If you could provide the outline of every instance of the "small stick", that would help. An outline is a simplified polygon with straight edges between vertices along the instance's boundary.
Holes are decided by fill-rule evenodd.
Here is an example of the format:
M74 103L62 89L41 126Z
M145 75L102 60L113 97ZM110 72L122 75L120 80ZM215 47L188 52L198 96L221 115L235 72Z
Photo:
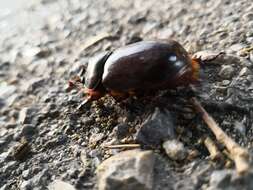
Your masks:
M217 140L221 143L226 146L227 149L231 155L235 164L238 174L244 174L248 172L250 167L249 164L249 154L247 149L241 147L226 134L218 125L215 121L206 111L197 100L196 98L191 98L192 102L196 110L201 114L203 119L207 125L212 131L216 137Z
M249 46L251 47L241 49L240 52L243 53L251 52L253 50L253 46Z
M221 152L230 160L233 160L233 158L229 152L225 149Z
M85 43L84 41L84 45L81 46L80 51L81 52L87 49L103 40L112 37L112 35L111 34L106 32L103 32L95 36L90 37Z
M124 148L140 148L140 144L119 144L117 145L106 145L105 148L113 149Z
M222 155L220 151L219 151L217 147L213 141L210 137L206 137L204 141L204 143L208 150L209 151L211 160L217 160L222 158Z

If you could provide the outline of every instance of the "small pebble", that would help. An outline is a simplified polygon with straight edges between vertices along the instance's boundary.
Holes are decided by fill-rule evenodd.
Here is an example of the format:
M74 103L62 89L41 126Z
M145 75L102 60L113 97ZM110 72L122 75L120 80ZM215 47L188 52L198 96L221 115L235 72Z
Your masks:
M235 70L233 67L234 66L227 65L223 65L220 70L219 75L222 79L226 79L228 80L232 78L234 74Z
M168 140L163 143L163 147L165 150L165 151L170 159L177 161L181 161L185 159L187 155L187 150L184 146L183 143L180 142L176 140Z

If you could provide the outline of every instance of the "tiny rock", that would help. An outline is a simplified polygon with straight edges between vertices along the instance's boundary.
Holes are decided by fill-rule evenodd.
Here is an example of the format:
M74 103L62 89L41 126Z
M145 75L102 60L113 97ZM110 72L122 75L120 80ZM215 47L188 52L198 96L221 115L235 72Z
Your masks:
M229 80L224 80L221 82L222 86L228 86L229 85L231 81Z
M238 132L244 136L246 135L246 127L245 126L246 118L245 118L241 121L235 121L234 126L234 127Z
M253 13L251 12L247 13L246 13L241 17L246 21L248 21L253 20Z
M240 77L249 75L251 72L247 67L244 67L244 69L243 67L239 73L239 75Z
M240 44L236 44L232 45L229 49L231 50L229 51L236 52L237 52L245 47L245 45L238 43Z
M88 160L87 155L85 151L81 151L80 155L80 159L82 163L84 166L84 167L88 165Z
M22 182L19 189L21 190L38 189L46 189L46 184L48 180L49 180L51 176L47 168L45 168L45 170L44 168L42 172L41 170L38 174L31 176L33 177L27 180L22 181Z
M174 31L170 28L165 28L159 32L159 37L162 39L167 39L171 38L171 37L174 33Z
M14 146L12 151L12 155L15 160L23 160L29 153L31 149L31 148L28 142L24 139L22 139L22 142L21 142L15 146Z
M242 189L249 190L253 189L253 182L252 184L253 175L252 171L244 175L239 176L235 170L216 170L212 172L210 179L209 185L211 185L206 189L209 190L231 190Z
M180 142L176 140L168 140L163 143L163 147L165 150L169 158L176 161L180 161L185 159L187 155L187 151L183 144L183 143Z
M9 98L9 96L11 96L14 92L15 94L16 88L16 87L12 85L1 85L0 83L0 98L5 99Z
M219 71L219 76L223 79L231 79L233 77L235 70L232 66L228 65L223 65L221 68L220 73Z
M76 190L76 188L70 184L60 180L57 180L53 181L50 185L49 183L48 189L51 190Z
M31 171L29 170L31 169L26 169L28 170L24 170L22 173L22 177L27 180Z
M51 53L49 49L45 48L35 47L25 47L23 51L22 50L22 55L25 57L35 57L35 56L39 58L44 58L50 55L50 53Z
M94 144L98 142L99 141L104 138L104 134L102 133L93 133L90 138L89 143L90 144Z
M221 171L214 171L211 176L210 183L211 187L220 188L224 187L229 186L229 182L232 174L232 171L228 170L225 170Z
M45 48L44 49L40 49L40 50L36 55L37 57L42 58L48 57L51 53L51 51L49 49Z
M22 125L21 131L21 135L24 136L28 137L32 135L33 135L36 130L36 127L34 125L30 124L26 124Z
M126 123L121 123L123 124L119 124L116 126L115 127L113 131L115 135L117 138L118 139L122 139L126 137L128 135L130 126Z
M201 59L203 61L211 61L215 59L220 55L222 54L222 52L218 52L207 50L204 50L196 52L193 56L195 58Z
M174 124L170 112L166 110L162 111L158 108L156 108L154 113L147 119L145 120L137 134L136 140L140 143L146 145L152 145L156 146L160 144L161 142L165 140L172 139L175 137Z
M38 47L25 47L22 51L22 55L25 57L33 57L37 55L40 51L40 48Z
M253 51L251 51L249 57L250 61L253 62Z
M0 164L1 164L7 161L7 157L8 158L10 153L8 152L4 152L0 154Z
M220 52L205 50L201 51L199 51L195 53L194 52L193 58L197 58L204 62L207 62L220 65L227 64L225 65L235 64L239 64L240 62L240 58L237 56L236 55L223 52Z
M154 156L151 151L131 150L129 151L125 151L111 157L98 166L97 172L98 182L98 190L128 190L132 189L145 190L151 190L153 183L153 178Z
M36 112L37 114L37 109L30 107L32 108L26 107L24 107L24 109L23 107L19 113L19 123L22 124L31 124L34 116L35 114Z
M41 87L42 87L46 80L44 79L46 78L36 77L38 78L34 78L28 81L26 81L28 82L21 87L25 90L23 91L26 91L28 93L35 93L34 91Z

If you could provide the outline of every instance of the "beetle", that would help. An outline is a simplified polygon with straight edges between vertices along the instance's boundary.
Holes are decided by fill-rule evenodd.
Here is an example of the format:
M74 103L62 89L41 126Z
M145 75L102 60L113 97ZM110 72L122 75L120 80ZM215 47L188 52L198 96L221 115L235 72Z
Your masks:
M79 77L69 81L69 87L77 87L84 90L84 92L87 96L83 103L84 104L89 101L98 99L108 93L116 99L123 99L132 95L138 92L154 91L174 88L180 86L186 86L195 82L198 80L199 70L199 65L197 59L192 59L184 48L177 42L173 40L170 40L165 42L161 41L143 41L134 43L117 49L113 51L109 51L101 53L89 61L86 71L84 88Z

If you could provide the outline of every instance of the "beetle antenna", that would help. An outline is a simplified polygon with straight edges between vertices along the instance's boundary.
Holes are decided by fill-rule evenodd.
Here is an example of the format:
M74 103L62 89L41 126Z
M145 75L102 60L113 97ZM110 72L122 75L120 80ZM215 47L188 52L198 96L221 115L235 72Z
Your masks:
M80 91L84 89L84 86L82 82L81 83L81 79L80 77L76 75L77 76L75 76L71 79L68 81L68 85L67 90L68 92L74 89L76 89L80 90Z

